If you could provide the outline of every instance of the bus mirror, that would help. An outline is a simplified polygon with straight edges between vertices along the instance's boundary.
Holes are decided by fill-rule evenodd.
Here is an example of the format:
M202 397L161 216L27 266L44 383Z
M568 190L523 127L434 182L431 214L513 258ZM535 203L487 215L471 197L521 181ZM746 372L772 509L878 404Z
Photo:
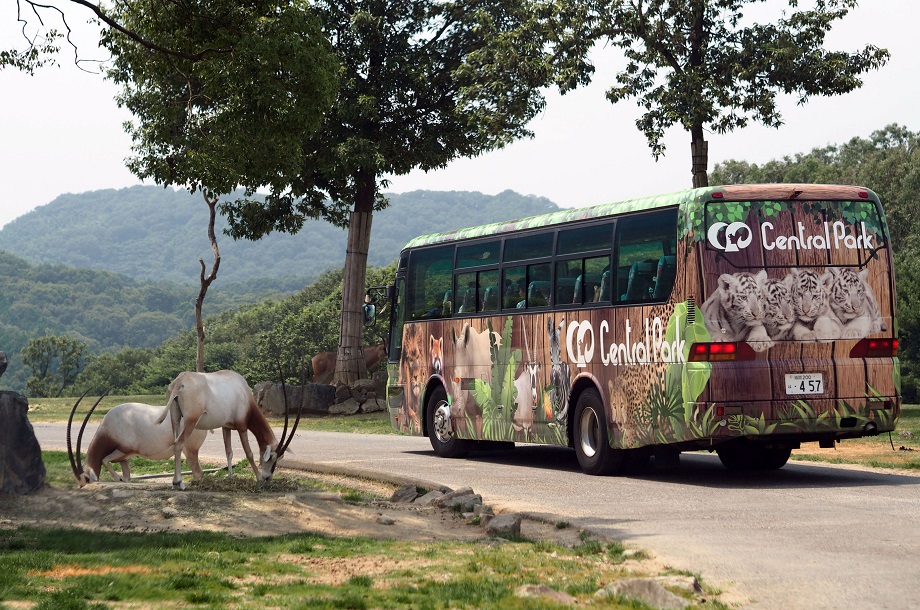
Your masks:
M364 317L364 326L369 327L374 325L376 321L376 307L374 304L366 302L363 307Z

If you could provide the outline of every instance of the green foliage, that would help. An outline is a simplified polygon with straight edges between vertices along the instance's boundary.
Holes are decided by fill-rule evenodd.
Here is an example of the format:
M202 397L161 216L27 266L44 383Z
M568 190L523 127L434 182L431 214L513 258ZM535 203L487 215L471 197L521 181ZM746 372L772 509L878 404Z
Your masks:
M29 394L40 397L53 396L60 396L64 389L72 385L85 365L86 343L75 338L64 336L44 336L29 341L21 355L23 363L33 371L27 382Z
M889 53L870 44L854 52L829 51L824 48L826 33L856 5L856 0L827 0L816 3L810 10L799 10L795 1L771 23L750 23L742 18L746 8L760 0L700 0L694 3L675 0L650 0L639 3L615 0L587 3L577 0L544 3L555 39L558 82L564 91L590 80L593 68L585 57L595 42L604 41L624 51L627 67L616 76L616 83L606 94L611 103L634 98L645 113L635 123L644 134L656 159L664 153L663 137L666 130L676 124L691 132L694 140L702 140L704 127L720 134L744 127L752 120L770 127L779 127L783 121L775 103L778 93L793 93L804 103L811 95L838 95L857 89L862 83L860 75L887 62Z
M141 36L184 55L180 56L151 53L144 45L114 29L103 32L102 43L115 56L107 77L124 88L117 102L131 111L136 121L127 125L135 155L127 161L129 169L139 177L153 179L157 184L186 186L193 192L201 189L210 196L228 194L242 186L249 197L257 188L286 189L285 178L300 171L305 160L300 138L317 129L334 96L336 65L318 19L307 3L292 3L274 0L187 2L164 5L157 0L117 1L111 6L110 15Z

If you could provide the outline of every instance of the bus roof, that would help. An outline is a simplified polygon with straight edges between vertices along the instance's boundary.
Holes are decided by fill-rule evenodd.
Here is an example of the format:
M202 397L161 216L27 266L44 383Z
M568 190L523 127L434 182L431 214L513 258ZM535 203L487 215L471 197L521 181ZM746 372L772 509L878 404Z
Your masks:
M713 199L713 193L720 193L722 201L773 200L801 199L806 200L855 200L869 198L878 201L876 194L864 187L850 186L799 184L759 184L755 185L742 185L720 186L691 189L667 194L581 208L567 209L517 220L500 222L418 237L411 240L405 248L411 248L499 234L533 228L544 227L635 212L691 203L702 203Z

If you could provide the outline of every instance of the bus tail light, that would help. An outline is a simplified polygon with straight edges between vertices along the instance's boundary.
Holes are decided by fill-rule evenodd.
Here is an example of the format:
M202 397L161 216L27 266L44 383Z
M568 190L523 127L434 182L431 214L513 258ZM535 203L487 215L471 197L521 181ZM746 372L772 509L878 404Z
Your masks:
M695 343L691 345L688 361L694 362L730 361L749 360L755 360L755 353L752 347L746 342L707 342L705 343Z
M850 351L850 358L872 358L895 357L898 355L898 339L892 338L886 338L876 339L864 338L857 343Z

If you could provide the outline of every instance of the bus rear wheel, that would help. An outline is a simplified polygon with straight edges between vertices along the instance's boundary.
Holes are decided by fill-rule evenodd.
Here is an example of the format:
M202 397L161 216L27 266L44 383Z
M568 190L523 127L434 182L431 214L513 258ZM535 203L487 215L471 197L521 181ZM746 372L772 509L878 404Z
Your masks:
M439 387L433 392L426 409L426 423L430 442L436 454L442 457L453 458L461 457L467 453L467 442L456 437L451 428L450 419L450 409L446 393L443 387Z
M768 445L761 443L756 443L743 439L725 444L715 449L723 465L730 470L742 471L775 470L783 467L787 462L791 454L791 445Z
M605 411L599 394L593 387L581 393L576 404L574 424L574 444L580 467L586 474L598 476L614 474L622 469L624 461L624 452L610 447Z

